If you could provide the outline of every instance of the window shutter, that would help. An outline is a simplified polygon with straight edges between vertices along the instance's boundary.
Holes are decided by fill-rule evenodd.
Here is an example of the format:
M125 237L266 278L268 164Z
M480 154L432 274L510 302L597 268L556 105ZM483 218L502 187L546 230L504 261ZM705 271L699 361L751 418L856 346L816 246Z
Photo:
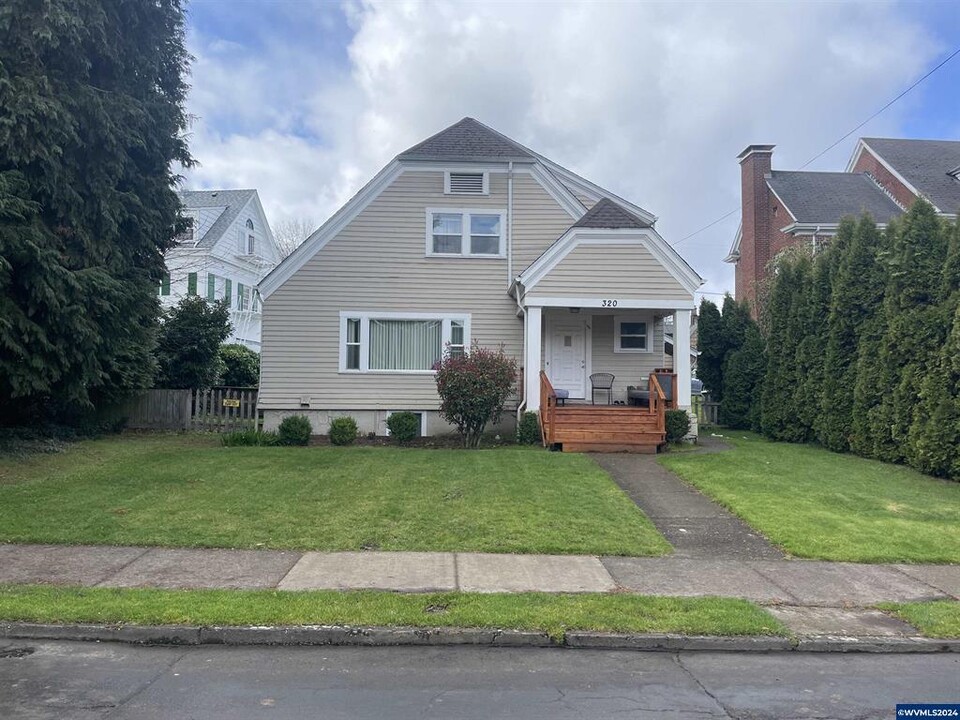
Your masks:
M449 175L449 192L452 194L463 194L480 195L484 194L484 173L457 173L451 172Z
M193 272L188 274L188 287L187 294L191 296L197 295L197 273Z
M244 286L242 283L238 283L237 288L238 288L237 299L237 309L241 310L245 310L244 303Z
M216 275L208 273L207 280L207 299L211 301L215 300Z
M171 291L170 278L170 274L164 274L161 281L160 290L160 294L164 296L169 296Z
M226 300L228 308L233 306L232 295L232 281L229 279L225 279L225 288L224 299Z

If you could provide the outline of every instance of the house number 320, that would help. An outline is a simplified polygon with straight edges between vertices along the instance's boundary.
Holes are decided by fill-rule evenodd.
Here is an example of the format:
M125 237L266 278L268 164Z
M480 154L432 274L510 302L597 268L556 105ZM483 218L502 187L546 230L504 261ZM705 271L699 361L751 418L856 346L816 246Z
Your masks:
M614 299L604 299L600 302L602 302L602 307L617 307L618 301Z

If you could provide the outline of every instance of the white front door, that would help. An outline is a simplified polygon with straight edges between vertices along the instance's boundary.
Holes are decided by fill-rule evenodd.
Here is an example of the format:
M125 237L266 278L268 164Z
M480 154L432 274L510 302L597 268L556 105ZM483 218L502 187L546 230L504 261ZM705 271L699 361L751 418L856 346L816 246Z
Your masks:
M586 386L585 377L585 334L582 322L577 324L556 324L551 327L547 374L554 388L568 390L570 398L584 398Z

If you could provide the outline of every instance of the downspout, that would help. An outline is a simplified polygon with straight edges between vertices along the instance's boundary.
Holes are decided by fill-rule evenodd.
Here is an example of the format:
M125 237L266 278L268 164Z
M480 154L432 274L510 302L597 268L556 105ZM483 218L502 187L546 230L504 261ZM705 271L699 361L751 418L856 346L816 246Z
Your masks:
M518 282L514 284L515 299L519 310L523 312L524 323L523 330L523 355L522 355L524 366L522 377L525 379L526 371L525 364L527 360L527 342L526 319L525 312L520 299L520 286ZM520 402L517 407L516 416L517 427L519 428L520 419L526 408L526 399L527 389L524 383L524 391Z
M513 282L512 263L512 227L513 195L513 161L508 162L508 197L507 220L507 269L508 283Z

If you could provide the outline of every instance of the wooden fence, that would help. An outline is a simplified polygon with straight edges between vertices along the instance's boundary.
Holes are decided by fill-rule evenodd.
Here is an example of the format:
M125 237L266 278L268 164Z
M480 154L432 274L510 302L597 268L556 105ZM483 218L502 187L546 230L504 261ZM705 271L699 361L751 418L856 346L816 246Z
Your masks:
M257 406L258 388L221 387L200 390L178 389L151 389L117 407L109 412L109 417L126 418L126 427L130 429L155 430L195 430L223 432L245 429L257 429L259 421Z
M198 430L224 432L247 429L256 429L258 425L257 399L258 393L257 388L221 387L193 391L192 404L191 429Z
M708 396L705 392L703 395L692 395L692 409L698 420L700 426L719 425L719 403L710 401Z
M192 391L187 389L151 389L138 396L129 399L118 407L111 409L108 413L109 417L126 418L126 427L132 429L161 430L185 430L190 428L191 420L191 399Z

